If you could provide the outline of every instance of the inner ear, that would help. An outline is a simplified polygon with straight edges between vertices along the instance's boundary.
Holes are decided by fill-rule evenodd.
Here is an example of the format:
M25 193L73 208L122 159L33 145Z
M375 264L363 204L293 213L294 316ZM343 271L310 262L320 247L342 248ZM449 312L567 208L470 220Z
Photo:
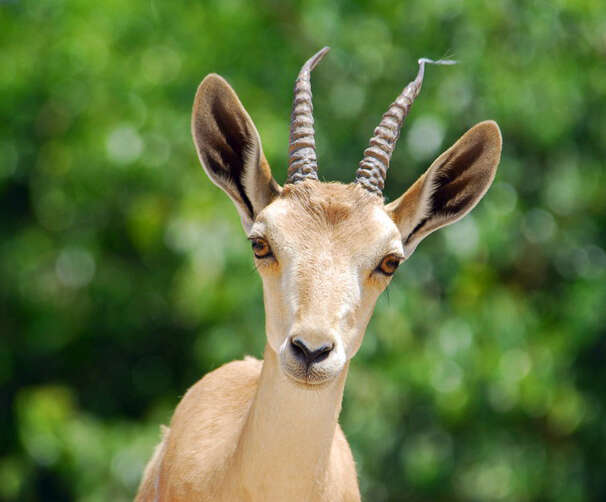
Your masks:
M435 174L433 178L433 188L431 196L431 213L435 215L459 214L478 194L473 190L474 186L471 182L475 176L475 183L485 185L484 178L490 174L481 168L477 162L484 150L484 143L474 143L469 149L452 151L443 159L441 164L435 167Z
M476 125L467 132L450 148L436 159L430 167L403 196L388 205L386 209L402 233L403 243L406 251L409 255L421 240L435 230L458 220L470 211L482 197L492 183L500 158L502 142L500 131L496 123L491 120Z
M221 188L233 201L240 215L244 227L247 232L257 214L279 194L281 189L273 178L268 164L263 154L261 143L256 127L234 91L222 77L212 74L204 79L197 90L192 115L192 134L201 164L212 182Z
M209 168L215 176L223 178L225 182L235 184L237 190L251 217L254 217L254 210L243 184L246 163L251 163L255 165L259 163L259 149L255 141L256 131L249 130L245 120L233 112L224 100L214 96L210 108L211 113L207 116L214 118L214 124L210 123L203 127L198 123L195 129L196 142L208 145L202 154L205 158Z

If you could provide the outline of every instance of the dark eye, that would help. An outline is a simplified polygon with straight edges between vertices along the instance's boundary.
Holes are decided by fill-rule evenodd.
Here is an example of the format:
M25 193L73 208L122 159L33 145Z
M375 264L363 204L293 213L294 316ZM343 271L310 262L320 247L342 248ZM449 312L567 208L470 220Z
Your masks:
M252 238L251 243L252 247L255 257L259 259L266 258L272 256L272 251L268 244L264 239L260 238Z
M381 273L385 275L390 276L394 274L401 262L401 258L395 255L389 255L384 257L380 263L376 270Z

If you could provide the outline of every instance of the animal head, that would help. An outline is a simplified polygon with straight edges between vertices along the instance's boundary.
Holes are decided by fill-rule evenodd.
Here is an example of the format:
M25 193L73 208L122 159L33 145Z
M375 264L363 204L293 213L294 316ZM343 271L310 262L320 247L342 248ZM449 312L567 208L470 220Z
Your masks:
M500 158L502 142L499 128L494 121L481 122L473 127L435 160L418 180L395 201L384 205L382 192L391 156L404 120L422 85L425 64L432 61L421 58L418 75L402 92L384 115L372 138L351 184L318 182L311 98L310 73L328 49L324 48L304 64L296 81L290 128L288 176L283 188L275 181L265 158L257 129L234 91L223 78L215 74L208 75L197 89L192 116L192 133L200 161L209 178L233 200L250 241L255 262L263 281L268 345L277 355L283 372L295 381L307 385L319 385L335 379L359 349L377 299L389 283L398 266L410 256L421 240L434 231L460 219L478 203L493 181Z

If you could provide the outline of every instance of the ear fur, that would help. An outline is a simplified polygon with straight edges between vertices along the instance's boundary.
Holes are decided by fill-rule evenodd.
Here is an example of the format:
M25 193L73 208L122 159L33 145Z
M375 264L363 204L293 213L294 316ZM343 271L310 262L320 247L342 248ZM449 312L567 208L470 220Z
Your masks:
M401 233L406 257L411 254L422 239L437 229L452 223L462 218L479 202L490 186L494 178L501 154L502 138L498 125L493 121L485 121L474 126L468 131L453 145L436 159L425 173L399 198L386 206L386 210L398 227Z
M231 86L220 75L210 74L201 83L197 91L193 107L191 125L193 138L200 161L205 171L213 183L222 189L233 201L240 215L245 232L249 230L257 214L280 193L281 188L273 179L270 168L264 156L259 135L251 119Z

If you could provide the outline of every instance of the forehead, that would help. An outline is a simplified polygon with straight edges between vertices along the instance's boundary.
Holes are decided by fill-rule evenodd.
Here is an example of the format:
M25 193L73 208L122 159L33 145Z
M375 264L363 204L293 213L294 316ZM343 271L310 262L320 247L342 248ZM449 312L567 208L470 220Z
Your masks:
M356 184L324 183L313 181L307 181L296 185L287 185L280 196L260 214L255 227L262 227L263 231L270 233L288 234L291 239L310 241L324 236L331 237L346 236L348 241L357 238L371 239L375 236L384 239L399 236L397 229L385 211L381 198L365 190Z

